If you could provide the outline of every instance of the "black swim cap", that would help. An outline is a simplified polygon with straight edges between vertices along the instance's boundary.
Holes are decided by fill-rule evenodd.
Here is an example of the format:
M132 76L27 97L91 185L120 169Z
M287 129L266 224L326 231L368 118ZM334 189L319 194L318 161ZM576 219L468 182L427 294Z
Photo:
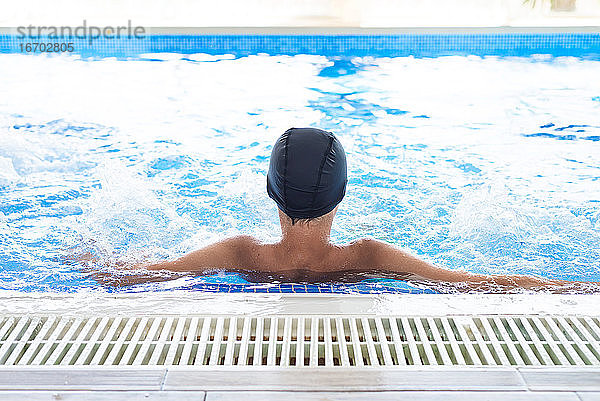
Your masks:
M347 179L346 157L342 145L332 133L313 128L289 128L276 142L272 151L267 179L267 191L269 195L288 217L301 219L319 217L332 211L343 198L345 194Z

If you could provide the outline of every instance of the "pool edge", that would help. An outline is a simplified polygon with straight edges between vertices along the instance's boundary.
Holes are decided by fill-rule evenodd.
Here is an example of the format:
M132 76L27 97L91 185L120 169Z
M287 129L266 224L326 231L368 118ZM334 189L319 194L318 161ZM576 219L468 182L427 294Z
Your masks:
M532 314L595 315L600 294L579 295L535 294L455 294L449 295L433 294L291 294L203 293L183 291L175 291L167 293L103 294L95 292L83 292L72 294L28 294L6 291L0 293L0 314L37 314L35 313L70 315L92 314L163 315L233 315L237 316L260 315L312 315L316 314L339 315L356 315L367 314L375 316L394 315L394 314L428 316L488 314Z

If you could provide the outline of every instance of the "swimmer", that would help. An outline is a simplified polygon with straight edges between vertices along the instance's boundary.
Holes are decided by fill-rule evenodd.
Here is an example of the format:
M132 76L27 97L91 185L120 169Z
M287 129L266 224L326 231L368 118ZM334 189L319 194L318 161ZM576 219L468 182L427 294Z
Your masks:
M278 139L273 148L267 178L267 190L269 197L278 205L282 239L275 243L263 243L250 236L238 236L226 239L190 253L178 259L154 264L137 266L153 271L189 272L202 273L218 269L241 272L288 281L318 281L355 274L368 273L442 283L458 284L459 288L473 289L488 285L503 290L518 288L538 289L569 283L523 275L486 275L445 269L437 267L385 242L372 239L361 239L345 245L335 245L330 242L330 232L339 204L345 195L347 182L347 169L345 152L340 142L332 133L313 128L290 128Z

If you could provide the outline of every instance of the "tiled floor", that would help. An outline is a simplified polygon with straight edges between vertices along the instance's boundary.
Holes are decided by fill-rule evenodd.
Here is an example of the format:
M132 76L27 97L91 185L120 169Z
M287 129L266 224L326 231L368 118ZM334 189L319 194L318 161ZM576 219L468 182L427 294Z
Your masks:
M43 391L34 392L0 392L0 399L7 401L48 401L63 400L67 401L136 400L160 400L195 401L199 400L212 401L265 401L269 400L288 401L356 401L370 400L395 401L497 401L505 400L516 401L595 401L600 400L600 393L560 393L542 392L536 393L518 392L429 392L410 391L400 392L396 391L382 392L266 392L259 391L251 392L202 392L190 391L116 392L63 391L59 392Z
M94 400L113 399L136 400L236 400L254 401L271 399L285 401L331 400L350 401L366 399L373 400L482 400L600 401L600 368L398 368L390 369L330 368L304 369L300 368L264 369L260 367L238 369L216 368L209 369L162 367L120 368L74 367L24 368L2 367L0 371L0 400Z

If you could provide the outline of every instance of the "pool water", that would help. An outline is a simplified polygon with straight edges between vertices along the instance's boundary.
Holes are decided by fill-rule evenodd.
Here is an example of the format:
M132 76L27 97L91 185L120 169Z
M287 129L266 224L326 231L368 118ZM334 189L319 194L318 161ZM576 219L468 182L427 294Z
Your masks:
M121 60L113 58L82 59L76 56L0 54L0 289L28 292L131 291L190 289L201 291L348 291L367 292L422 291L420 284L373 278L357 284L314 286L251 282L238 274L221 272L203 276L178 276L174 280L114 289L69 260L69 256L90 252L98 262L83 265L112 275L114 263L173 258L227 236L250 234L264 241L277 241L279 232L277 209L266 193L266 174L272 143L289 127L314 126L335 132L347 152L350 183L333 226L332 241L342 244L365 236L388 241L442 267L484 273L534 274L549 278L600 281L600 61L567 57L480 57L476 56L351 58L308 55L286 56L246 56L162 53Z

